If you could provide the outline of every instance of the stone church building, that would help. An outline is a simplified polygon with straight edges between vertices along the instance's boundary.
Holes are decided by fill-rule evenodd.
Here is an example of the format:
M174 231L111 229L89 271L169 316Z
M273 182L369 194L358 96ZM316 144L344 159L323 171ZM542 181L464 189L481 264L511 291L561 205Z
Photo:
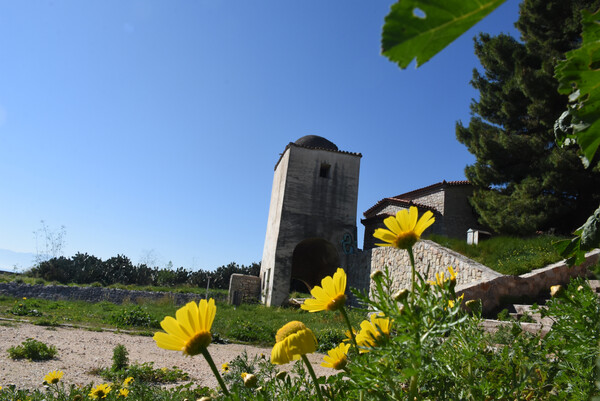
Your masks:
M377 227L384 227L383 220L401 209L416 205L420 214L429 209L435 214L436 222L430 231L448 236L466 239L467 229L477 227L476 217L467 199L473 190L467 181L445 181L399 195L383 199L366 211L361 222L365 226L364 251L357 248L357 211L358 185L361 154L340 150L335 144L320 136L308 135L288 144L276 163L260 275L260 301L269 306L279 306L287 300L292 282L302 282L309 288L318 285L323 277L330 275L341 265L347 270L349 284L359 288L367 281L372 265L371 250L374 246L372 234Z

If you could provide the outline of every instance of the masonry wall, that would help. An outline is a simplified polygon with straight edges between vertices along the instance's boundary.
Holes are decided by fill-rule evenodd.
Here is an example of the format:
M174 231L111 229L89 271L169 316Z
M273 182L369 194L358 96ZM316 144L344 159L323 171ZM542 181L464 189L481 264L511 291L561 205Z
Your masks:
M15 282L0 283L0 295L16 297L38 298L52 300L78 300L92 302L108 301L119 304L125 302L136 302L166 300L174 302L175 305L182 305L191 301L198 301L205 298L202 294L165 292L140 291L98 287L78 287L58 285L39 285L19 284ZM208 297L214 297L209 291Z
M450 186L445 187L445 204L444 208L445 212L443 217L442 234L446 236L461 239L466 241L467 232L469 228L476 229L484 229L482 225L478 223L475 212L468 199L472 194L473 190L472 186L468 185Z
M421 240L414 245L413 250L415 260L416 270L428 280L435 280L435 273L442 272L448 275L448 266L452 266L457 273L457 286L464 286L478 282L491 280L502 275L483 265L453 251L428 240ZM393 290L411 287L411 269L409 256L407 251L389 247L378 247L360 253L348 259L349 284L364 291L370 287L370 274L376 270L383 270L387 266L393 279Z
M249 275L238 274L234 273L230 278L228 301L230 304L239 305L243 303L256 303L260 301L261 282L260 277Z

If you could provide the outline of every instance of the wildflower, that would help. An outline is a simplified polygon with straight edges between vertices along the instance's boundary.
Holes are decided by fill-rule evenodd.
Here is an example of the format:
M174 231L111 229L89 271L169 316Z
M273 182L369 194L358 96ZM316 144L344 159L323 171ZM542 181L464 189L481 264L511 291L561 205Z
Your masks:
M323 357L324 361L321 366L339 370L343 369L347 363L347 355L350 345L342 343L335 348L328 351L328 355Z
M324 311L322 310L335 311L343 307L346 301L346 297L345 293L346 287L346 275L343 269L338 268L333 277L329 276L322 279L320 287L316 286L311 290L311 294L315 299L307 299L300 307L311 312Z
M372 314L370 320L364 320L360 325L361 329L357 335L356 340L359 346L369 348L373 347L382 340L389 338L391 327L391 321L389 318L385 318L382 314ZM368 352L369 351L361 348L360 353Z
M227 372L229 371L229 367L228 363L223 363L221 369L223 372Z
M27 297L24 297L21 299L26 300L27 300Z
M90 393L89 392L89 396L95 399L99 399L104 398L109 394L112 389L110 385L106 384L101 384L92 389Z
M280 380L285 380L285 379L287 376L287 372L285 371L281 371L276 374L276 378Z
M208 302L202 299L197 306L195 302L190 302L176 312L177 320L170 316L165 317L161 323L161 326L167 333L157 332L153 337L159 347L164 349L181 351L186 355L192 356L200 353L208 347L212 340L212 336L210 331L216 312L215 300L211 298Z
M419 220L418 217L418 211L415 206L411 206L408 210L404 209L397 212L396 216L390 216L384 220L384 224L388 229L379 228L375 230L373 236L385 242L376 244L379 246L390 246L402 249L410 249L419 240L424 230L434 223L435 220L431 211L425 212Z
M64 373L61 371L55 371L57 370L49 372L47 375L44 376L44 382L45 382L49 384L55 384L59 382L62 377Z
M129 394L129 390L126 388L121 388L119 391L119 397L127 397Z
M561 285L555 285L550 287L550 295L553 297L558 297L564 294L564 287Z
M463 294L455 300L448 300L448 305L451 309L452 308L455 306L455 302L461 303L464 297L464 294Z
M130 376L125 379L124 378L123 385L124 387L128 387L130 383L134 381L134 378Z
M244 372L241 375L245 387L249 388L253 388L256 387L258 379L257 378L254 374L251 374Z
M456 284L456 278L457 276L455 271L450 265L448 268L450 274L450 278L446 278L444 272L439 272L435 274L436 280L437 281L428 281L428 283L432 285L436 285L440 287L443 287L446 281L450 281L451 284L454 285Z
M275 364L285 364L293 360L300 359L301 356L316 351L317 341L312 331L305 326L302 322L296 321L291 321L279 329L276 334L276 342L271 354L271 362Z

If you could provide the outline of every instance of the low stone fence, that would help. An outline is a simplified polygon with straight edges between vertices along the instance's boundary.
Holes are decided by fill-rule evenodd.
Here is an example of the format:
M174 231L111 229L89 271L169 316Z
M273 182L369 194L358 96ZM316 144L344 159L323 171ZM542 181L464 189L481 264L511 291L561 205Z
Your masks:
M37 285L21 284L14 282L0 283L0 295L4 295L16 297L38 298L52 300L79 300L91 302L109 301L118 304L125 302L139 302L145 300L156 301L165 299L171 301L176 305L182 305L191 301L197 301L204 298L202 294L186 293L164 292L140 291L98 287L75 287L59 285Z
M431 241L423 240L416 243L413 247L416 270L428 280L435 280L435 273L443 272L448 276L448 267L452 266L457 273L457 285L466 285L494 279L503 275L460 254ZM393 279L393 289L410 288L411 276L411 268L409 256L406 250L389 247L378 247L352 255L345 261L349 264L347 268L349 286L363 290L369 289L370 283L370 274L376 270L383 270L387 266Z
M524 299L533 300L543 295L549 295L549 290L551 286L560 284L565 286L573 277L585 277L589 275L588 267L597 263L600 258L600 248L586 254L586 260L581 266L570 267L563 261L555 263L519 276L502 275L476 284L457 285L457 295L464 294L464 300L481 299L484 315L489 315L497 311L503 305L509 303L520 302Z

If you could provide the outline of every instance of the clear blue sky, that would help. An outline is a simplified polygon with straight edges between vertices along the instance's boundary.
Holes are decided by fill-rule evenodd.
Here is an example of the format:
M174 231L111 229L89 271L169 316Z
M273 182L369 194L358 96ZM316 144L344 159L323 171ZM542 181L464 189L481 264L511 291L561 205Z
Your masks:
M262 1L189 0L22 1L0 0L0 251L0 268L28 267L37 248L34 234L43 219L52 231L65 225L65 257L82 251L105 259L122 253L136 263L151 255L161 267L169 261L189 269L211 269L233 261L244 265L261 260L274 167L286 144L311 133L332 140L341 150L362 153L358 216L379 200L444 180L464 180L464 167L474 159L454 137L455 121L470 119L469 102L478 95L468 84L477 65L472 39L479 31L516 33L513 25L518 16L518 1L510 0L424 66L402 70L379 54L381 29L393 0ZM360 247L363 234L358 220Z

